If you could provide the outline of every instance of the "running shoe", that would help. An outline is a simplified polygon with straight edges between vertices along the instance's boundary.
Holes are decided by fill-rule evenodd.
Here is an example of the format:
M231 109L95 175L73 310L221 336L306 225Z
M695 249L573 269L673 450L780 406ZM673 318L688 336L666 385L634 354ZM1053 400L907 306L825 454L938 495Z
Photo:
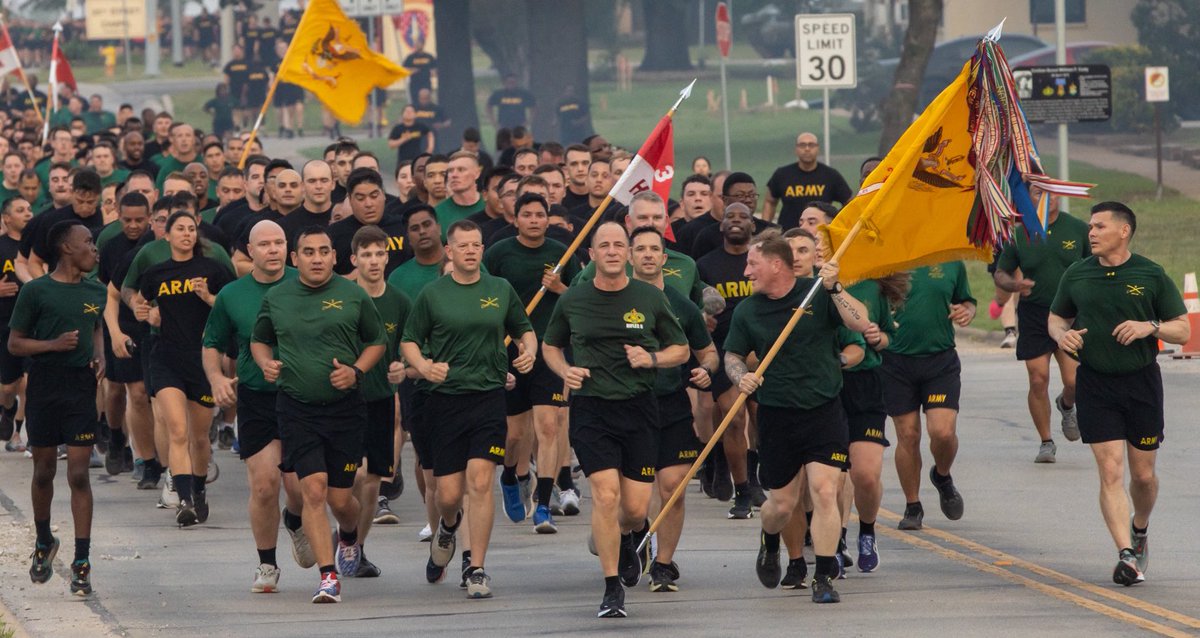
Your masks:
M381 570L365 556L365 550L359 544L360 558L357 570L353 575L357 578L377 578L381 576Z
M26 448L25 444L20 439L19 434L14 434L12 438L5 443L5 450L8 452L24 452Z
M788 563L786 571L783 577L779 582L780 587L787 590L804 589L808 588L807 581L808 568L805 559L802 557L797 559L790 559Z
M464 550L461 555L461 568L460 575L461 575L459 587L461 589L467 589L468 585L468 577L471 567L470 550Z
M680 576L677 564L673 561L669 564L665 564L655 561L651 565L649 570L650 582L649 586L651 592L678 592L679 588L676 582Z
M860 534L858 540L858 568L860 572L869 573L875 571L879 564L879 557L876 539L874 535L868 535Z
M517 523L521 522L525 519L526 513L522 498L521 488L519 484L506 484L501 481L501 488L503 504L505 512L508 517L512 522Z
M924 514L922 504L918 502L911 505L906 505L903 517L898 525L898 530L918 530L922 529L923 517Z
M550 513L555 516L563 516L564 514L562 508L561 494L559 489L557 486L553 486L552 488L549 506Z
M714 486L713 467L715 463L710 457L698 472L698 476L700 484L701 492L710 498L715 498Z
M218 441L218 432L220 424L220 416L219 411L214 413L210 423L209 438L210 446Z
M373 524L384 525L394 525L400 523L400 519L390 508L389 499L384 496L379 496L377 502L377 508L373 520Z
M845 541L845 537L844 535L845 531L843 528L843 536L839 539L838 548L838 552L841 557L843 566L846 567L854 567L854 561L848 551L848 547Z
M597 615L598 618L625 618L629 614L625 611L624 600L624 589L618 587L611 591L607 591L604 596Z
M145 464L143 476L138 482L137 489L142 490L154 490L159 488L159 483L162 477L163 471L161 467L157 463L153 465Z
M439 521L439 525L435 539L430 546L430 555L434 564L444 568L450 562L454 555L456 550L456 532L447 531L443 521ZM461 511L458 518L461 522Z
M176 522L180 528L189 527L195 525L199 522L197 512L192 502L185 499L180 501L177 511Z
M749 491L752 505L756 508L761 508L766 501L766 495L761 485L757 480L757 476L750 483Z
M316 564L316 559L315 554L308 539L302 527L296 530L293 530L284 525L284 529L287 531L292 543L292 552L295 562L301 567L305 569L310 568ZM283 511L286 513L286 506Z
M202 490L194 492L193 505L196 511L197 519L197 523L204 523L208 520L210 508L207 499L207 492Z
M1148 570L1150 556L1147 533L1139 533L1133 530L1131 522L1131 530L1132 548L1135 556L1138 569L1144 575Z
M572 488L560 491L560 497L562 504L562 508L564 516L574 516L580 514L580 495L577 489Z
M1069 408L1064 408L1063 396L1061 393L1055 400L1055 404L1061 416L1061 429L1064 436L1068 441L1076 441L1080 439L1080 434L1076 406Z
M96 469L105 467L105 460L97 448L97 446L92 446L89 462L89 469Z
M930 478L939 493L939 501L940 507L944 515L950 520L959 520L963 516L964 508L964 502L961 495L954 485L952 477L947 476L944 482L939 484L937 480L937 476L936 467L930 467Z
M832 579L827 575L817 575L813 577L812 586L812 599L814 603L840 603L840 598L838 592L834 588Z
M636 552L637 547L634 534L621 534L618 569L621 582L627 587L633 588L639 583L642 572L642 565Z
M180 501L179 497L173 486L173 482L169 469L166 473L166 480L164 481L157 507L161 509L175 509L179 507Z
M348 576L356 575L361 562L361 546L356 543L351 545L339 542L336 547L336 563L339 573Z
M544 505L538 505L535 510L533 515L534 529L539 534L553 534L557 532L557 527L554 521L549 507Z
M67 445L59 445L57 448L58 460L67 460Z
M29 571L32 582L40 584L48 581L52 574L52 564L60 545L59 538L53 537L50 545L46 546L39 543L35 543L35 547L33 552L30 557L32 560L31 566Z
M490 578L482 568L472 568L467 576L467 597L470 599L482 599L491 598L493 594L490 588Z
M211 457L208 463L205 484L210 484L216 481L220 475L220 470L219 466L214 458Z
M232 443L231 452L235 455L240 456L240 446L239 439L235 438Z
M131 479L135 482L140 483L145 476L146 463L143 459L138 458L133 461L133 465Z
M319 587L311 601L316 604L327 603L341 603L340 584L337 574L331 572L322 575L322 579Z
M733 498L734 494L734 487L727 463L723 454L717 452L714 463L713 490L714 496L718 501L727 502Z
M1045 441L1040 444L1039 451L1035 457L1034 462L1037 463L1056 463L1056 444L1052 441Z
M446 570L445 566L437 566L431 556L427 561L426 570L426 578L428 583L432 584L436 584L442 581L445 575Z
M1018 335L1015 328L1005 328L1005 334L1000 344L1000 349L1007 349L1014 348L1017 342Z
M1123 549L1119 555L1119 561L1116 566L1113 573L1113 582L1128 587L1145 581L1143 572L1138 567L1137 558L1133 550L1129 549Z
M781 571L779 562L780 558L779 550L769 551L766 542L766 532L760 532L760 548L756 561L756 572L761 584L770 589L774 589L780 584L781 576Z
M236 439L236 435L233 427L227 426L220 426L217 436L217 441L218 449L223 450L228 450L232 448L233 444Z
M433 535L432 527L428 523L418 532L418 538L419 542L430 542Z
M111 429L104 417L102 412L101 417L97 424L94 448L98 450L101 456L106 455L108 451L111 438Z
M90 596L93 592L90 579L90 562L85 559L74 561L71 565L71 574L70 590L73 595L80 597Z
M522 519L531 516L534 510L533 493L533 488L534 480L533 469L531 468L529 476L523 480L518 477L518 484L521 502L523 507L524 515Z
M728 511L727 518L743 520L752 518L753 514L752 503L752 497L750 489L738 491L734 499L734 504Z
M132 472L135 468L133 453L132 449L128 447L124 447L122 452L123 472Z
M251 593L277 593L280 574L279 568L269 564L261 563L256 570L254 580L250 589Z

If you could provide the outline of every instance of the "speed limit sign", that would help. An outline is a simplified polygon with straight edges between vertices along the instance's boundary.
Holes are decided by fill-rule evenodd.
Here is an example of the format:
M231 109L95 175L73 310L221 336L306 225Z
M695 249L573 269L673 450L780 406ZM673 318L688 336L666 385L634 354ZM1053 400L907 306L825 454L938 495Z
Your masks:
M797 86L801 89L853 88L857 85L856 60L855 14L810 14L795 16L796 53L797 57Z

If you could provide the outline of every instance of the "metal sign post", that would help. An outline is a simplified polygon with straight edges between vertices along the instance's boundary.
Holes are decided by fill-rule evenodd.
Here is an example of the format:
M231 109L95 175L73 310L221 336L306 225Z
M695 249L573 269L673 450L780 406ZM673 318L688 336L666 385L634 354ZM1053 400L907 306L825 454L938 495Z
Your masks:
M1151 102L1154 108L1154 122L1156 146L1156 170L1157 182L1156 199L1161 199L1163 190L1162 165L1162 138L1161 103L1169 101L1169 67L1145 67L1145 93L1146 101Z
M823 89L824 160L831 165L830 116L830 89L843 88L854 88L857 84L855 23L856 14L830 14L808 15L801 14L795 16L797 79L797 88L802 89Z

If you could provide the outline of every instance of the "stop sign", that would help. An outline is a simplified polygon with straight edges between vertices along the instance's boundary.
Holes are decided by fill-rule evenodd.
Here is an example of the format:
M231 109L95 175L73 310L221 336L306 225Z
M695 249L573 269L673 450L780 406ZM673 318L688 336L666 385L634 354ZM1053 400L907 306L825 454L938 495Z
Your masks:
M716 9L716 38L719 51L722 58L728 58L732 40L732 30L728 8L725 2L718 2Z

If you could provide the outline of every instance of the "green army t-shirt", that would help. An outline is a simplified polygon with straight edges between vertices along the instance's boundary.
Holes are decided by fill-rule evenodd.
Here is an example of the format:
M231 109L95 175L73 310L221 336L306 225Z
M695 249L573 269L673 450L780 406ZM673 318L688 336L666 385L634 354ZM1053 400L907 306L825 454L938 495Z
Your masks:
M237 363L238 383L258 392L276 392L277 386L266 382L250 351L250 340L264 297L268 291L283 282L294 280L297 276L296 270L289 267L284 270L282 278L272 283L261 283L248 274L222 288L216 297L204 330L203 346L226 352L230 343L236 341L238 354Z
M1083 347L1077 352L1082 365L1104 374L1127 374L1141 369L1153 362L1158 352L1158 340L1151 335L1125 346L1119 344L1112 334L1117 325L1126 321L1170 320L1188 313L1179 291L1161 266L1140 255L1134 254L1120 266L1103 266L1094 255L1070 266L1064 274L1050 311L1061 317L1074 319L1074 328L1089 330L1083 337Z
M700 279L695 262L691 257L670 249L666 249L667 261L663 268L664 284L676 290L688 298L699 307L703 308L703 296L704 282ZM595 276L595 261L588 263L579 274L571 283L572 286L593 280ZM626 273L631 279L633 275L632 265L626 264Z
M846 288L846 292L865 305L867 310L868 320L879 326L880 330L892 337L895 332L895 326L889 302L880 289L878 282L872 279L866 279ZM864 371L874 369L882 363L882 355L867 343L863 339L865 352L864 360L848 370L852 371Z
M527 305L541 287L542 278L545 272L552 270L566 252L567 247L557 240L547 239L538 248L531 248L523 244L514 236L500 241L486 250L482 261L488 273L506 279L516 290L523 305ZM556 293L547 292L529 318L540 340L559 297ZM573 256L567 262L560 274L563 282L570 283L581 270L577 259Z
M484 210L485 204L482 194L474 205L466 206L461 206L448 197L434 207L437 220L442 231L442 241L446 240L445 234L453 223L465 219L471 215Z
M140 289L140 279L145 270L172 257L171 246L164 237L150 242L141 248L135 257L126 276L121 285L122 288ZM227 252L220 245L210 242L205 242L204 251L205 256L209 257L228 267L231 272L237 272Z
M354 389L338 390L330 383L329 376L333 369L333 359L344 365L352 365L366 346L385 344L386 336L379 314L366 292L356 284L337 275L324 284L314 288L304 284L297 278L273 287L265 294L250 341L275 346L283 366L278 382L279 388L295 400L311 404L328 404L342 399Z
M712 344L712 340L701 312L694 303L672 288L664 287L663 292L685 335L690 349L696 352ZM687 364L678 367L658 369L654 387L655 396L667 396L679 391L683 386L685 380L690 376Z
M380 316L386 337L386 347L384 355L375 366L366 372L362 385L363 400L372 401L388 398L396 392L396 386L388 382L387 375L389 365L399 359L399 338L403 330L412 307L412 303L407 296L396 287L386 284L382 296L371 298Z
M844 324L827 291L822 287L817 292L794 329L764 375L764 382L755 395L761 405L780 408L813 409L838 396L842 386L840 363L837 355L840 351L838 328ZM759 292L742 301L735 310L725 342L725 351L744 357L752 352L762 361L815 281L812 277L801 277L786 296L774 300Z
M406 261L396 268L387 278L387 283L397 288L413 301L417 298L425 286L441 277L442 262L426 265L420 264L415 258Z
M948 317L951 303L975 302L970 291L965 268L960 260L918 268L912 271L911 287L903 308L896 312L894 317L898 327L889 347L889 352L910 356L922 356L940 353L955 347L954 326Z
M48 274L24 284L20 289L8 324L11 329L20 331L30 338L37 340L53 340L66 331L79 331L77 348L67 352L48 352L32 356L36 362L69 367L86 367L90 365L94 350L93 336L96 324L101 321L107 297L106 288L97 282L85 279L75 285L56 281Z
M1030 240L1024 232L1018 232L1015 243L1007 244L998 259L996 268L1010 274L1019 268L1025 278L1033 280L1035 284L1027 296L1021 297L1020 302L1048 307L1053 300L1061 277L1069 266L1091 254L1088 238L1088 224L1061 211L1053 224L1049 225L1045 239Z
M506 280L481 272L479 280L470 284L461 284L451 276L443 277L427 285L415 301L404 330L402 341L418 344L427 358L435 363L446 363L450 366L447 378L443 383L432 385L432 391L447 394L463 394L487 391L504 387L508 368L507 351L504 345L504 336L509 335L516 341L532 327L516 292Z
M640 346L649 352L657 352L670 345L685 345L687 339L663 292L652 285L633 279L620 291L602 291L590 282L571 287L559 300L544 336L544 343L561 348L571 346L575 366L588 369L590 374L576 394L612 400L628 399L653 389L658 375L658 369L632 369L627 358L624 345Z

